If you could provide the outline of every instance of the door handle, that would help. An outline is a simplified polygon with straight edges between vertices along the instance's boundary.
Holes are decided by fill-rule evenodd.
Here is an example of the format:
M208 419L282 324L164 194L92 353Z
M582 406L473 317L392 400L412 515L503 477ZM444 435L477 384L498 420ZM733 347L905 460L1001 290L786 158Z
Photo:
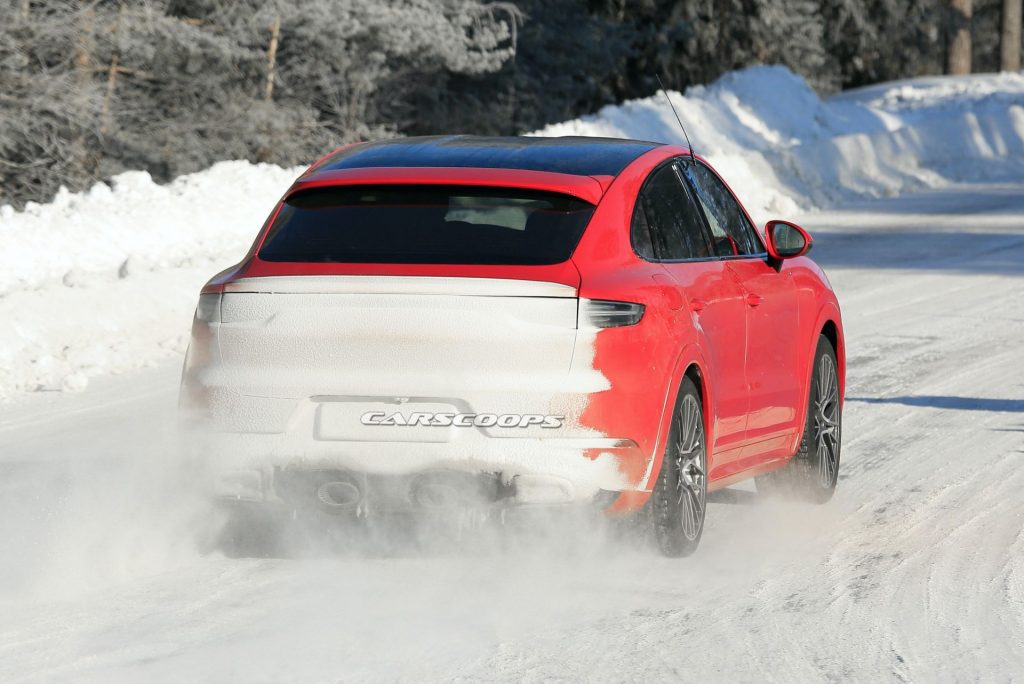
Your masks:
M747 306L751 307L755 307L759 306L763 302L763 298L757 294L749 293L746 297L746 302Z
M693 311L697 313L701 312L707 306L708 302L704 300L698 299L691 299L690 302L690 306Z

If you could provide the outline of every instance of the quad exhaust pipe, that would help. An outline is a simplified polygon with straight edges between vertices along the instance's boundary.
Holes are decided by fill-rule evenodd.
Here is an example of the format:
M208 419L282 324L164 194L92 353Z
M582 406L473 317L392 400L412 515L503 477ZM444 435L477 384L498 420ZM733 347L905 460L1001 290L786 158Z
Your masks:
M335 510L351 509L357 506L362 499L362 495L359 489L355 484L345 481L328 481L320 484L316 491L317 500L328 508Z
M465 498L459 488L449 483L428 479L415 482L410 490L410 499L416 505L432 509L448 509L457 507L463 502Z
M443 472L432 472L411 476L363 476L341 470L322 470L279 474L274 483L283 498L297 508L314 506L322 511L339 514L362 510L368 503L381 510L408 510L410 506L421 509L446 510L488 505L502 498L502 492L496 478L483 478L470 474Z

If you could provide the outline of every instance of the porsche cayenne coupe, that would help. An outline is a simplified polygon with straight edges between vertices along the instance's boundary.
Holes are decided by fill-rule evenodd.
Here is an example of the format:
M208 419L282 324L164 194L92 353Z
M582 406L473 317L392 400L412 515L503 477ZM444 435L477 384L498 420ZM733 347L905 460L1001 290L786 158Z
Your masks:
M683 147L632 140L589 138L493 138L455 136L404 139L347 146L328 154L299 177L277 204L242 262L212 278L201 292L182 380L181 413L215 474L216 496L240 507L279 511L294 516L310 511L356 520L396 511L415 516L441 510L587 505L644 521L666 556L693 552L702 534L708 492L756 476L759 487L822 503L834 493L839 466L845 354L840 309L825 274L807 255L812 238L793 222L771 221L759 232L730 188L707 162Z

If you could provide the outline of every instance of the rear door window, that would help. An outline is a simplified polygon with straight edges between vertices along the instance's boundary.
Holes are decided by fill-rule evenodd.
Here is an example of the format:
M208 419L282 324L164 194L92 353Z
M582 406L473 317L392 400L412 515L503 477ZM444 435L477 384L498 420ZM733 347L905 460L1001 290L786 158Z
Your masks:
M682 172L692 185L708 223L712 235L714 255L719 256L739 256L761 254L764 250L753 228L736 200L721 180L703 164L685 163L680 165Z
M419 185L415 186L346 186L305 190L285 201L258 253L260 259L278 262L326 262L351 263L538 265L556 264L569 259L593 214L594 206L571 196L539 191L517 189Z
M631 227L631 240L638 255L649 260L674 260L706 258L712 255L699 210L671 163L656 170L645 184L638 198Z

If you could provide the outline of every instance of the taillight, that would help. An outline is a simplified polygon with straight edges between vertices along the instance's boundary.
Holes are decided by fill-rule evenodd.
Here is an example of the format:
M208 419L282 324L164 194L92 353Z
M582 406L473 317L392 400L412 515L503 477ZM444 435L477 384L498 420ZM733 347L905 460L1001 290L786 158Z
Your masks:
M195 314L196 320L211 323L219 323L221 319L221 299L222 295L219 293L205 293L200 295Z
M644 305L635 303L605 300L581 300L587 320L591 325L601 328L628 326L635 325L642 319L645 309Z
M216 326L221 320L221 292L202 293L199 298L192 327L190 343L185 358L183 384L189 384L187 381L195 371L209 365L217 352L216 343Z

